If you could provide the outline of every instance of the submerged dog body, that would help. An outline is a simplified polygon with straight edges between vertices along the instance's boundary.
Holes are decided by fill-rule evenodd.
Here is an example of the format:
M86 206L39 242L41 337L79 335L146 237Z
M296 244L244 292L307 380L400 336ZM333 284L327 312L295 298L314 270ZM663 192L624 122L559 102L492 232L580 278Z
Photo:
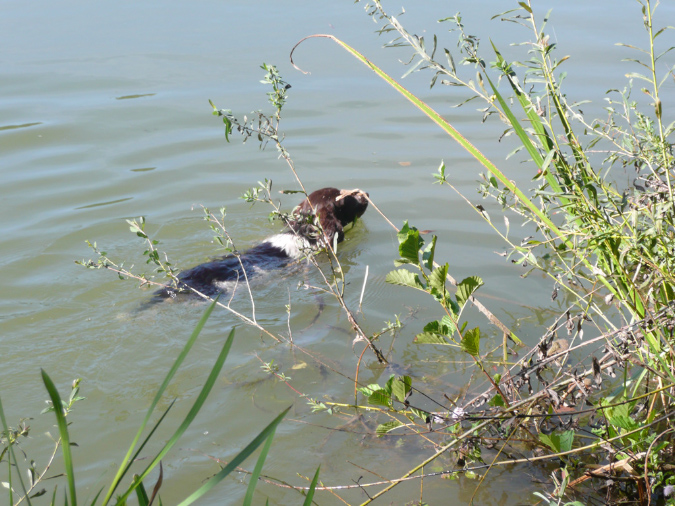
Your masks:
M292 260L298 259L322 248L327 244L331 245L344 239L344 227L364 214L368 205L368 194L360 190L341 190L334 188L323 188L310 194L293 212L285 230L266 239L259 244L239 255L228 255L210 262L202 264L179 274L179 281L177 289L166 288L156 292L159 297L174 297L177 292L190 292L190 287L203 294L212 296L225 290L234 283L245 282L244 269L247 279L258 273L283 267ZM321 223L321 228L317 227L317 221Z

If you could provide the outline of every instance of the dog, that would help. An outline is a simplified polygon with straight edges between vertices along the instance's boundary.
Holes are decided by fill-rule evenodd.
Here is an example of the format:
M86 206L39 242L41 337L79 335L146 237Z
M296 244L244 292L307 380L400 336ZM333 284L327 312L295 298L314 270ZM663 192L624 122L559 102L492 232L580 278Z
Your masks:
M238 255L231 254L194 267L179 274L176 288L166 287L155 293L160 298L175 297L180 293L192 293L191 288L205 295L214 296L227 290L235 283L244 282L259 273L283 267L292 261L343 241L345 227L364 214L368 206L368 194L361 190L341 190L334 188L324 188L313 192L294 209L287 222L287 226L285 230L266 239L259 244Z

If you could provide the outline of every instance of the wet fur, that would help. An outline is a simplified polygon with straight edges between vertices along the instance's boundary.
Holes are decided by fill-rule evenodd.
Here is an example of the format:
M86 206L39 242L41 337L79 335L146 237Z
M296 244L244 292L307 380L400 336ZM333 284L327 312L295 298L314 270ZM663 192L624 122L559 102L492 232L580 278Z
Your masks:
M243 267L249 279L260 272L281 268L290 262L325 247L326 242L331 245L344 239L344 227L364 214L368 205L367 193L357 190L341 190L334 188L323 188L312 193L294 210L290 217L287 228L282 232L272 236L240 255L228 255L207 263L202 264L179 274L178 289L165 288L155 293L160 298L175 297L177 293L191 293L189 286L203 294L211 296L227 290L236 283L245 283ZM317 215L321 224L321 229L315 225Z

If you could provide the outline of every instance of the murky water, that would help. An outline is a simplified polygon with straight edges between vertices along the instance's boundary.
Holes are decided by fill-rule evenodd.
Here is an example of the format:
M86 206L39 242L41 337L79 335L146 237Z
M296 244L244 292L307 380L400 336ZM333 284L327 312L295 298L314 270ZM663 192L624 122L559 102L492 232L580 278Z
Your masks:
M306 76L290 68L288 53L301 37L314 33L332 33L350 43L397 77L405 71L396 60L405 53L381 49L372 21L352 2L156 3L37 2L6 2L0 20L0 231L0 326L0 391L10 425L21 417L34 416L32 437L23 447L42 466L50 444L42 433L53 430L51 416L38 415L47 396L39 378L40 367L48 371L65 396L72 378L81 377L85 400L71 414L77 477L83 496L92 495L109 480L155 391L205 308L202 304L165 304L138 312L151 293L106 272L85 270L73 261L93 256L83 241L93 240L112 257L144 270L143 244L129 231L125 219L145 215L149 229L176 265L189 267L219 253L199 206L228 207L227 228L241 249L278 230L261 205L251 209L238 197L259 180L272 178L275 189L298 189L292 174L272 149L260 152L254 143L225 142L221 123L210 114L208 99L241 115L267 106L260 63L276 64L292 88L283 121L286 145L308 190L329 186L366 189L380 209L398 226L405 220L439 235L438 258L449 262L455 279L476 273L485 279L485 303L526 341L536 341L541 331L532 308L559 307L549 299L552 287L540 277L519 278L522 271L493 253L504 248L498 237L451 191L431 184L440 159L445 159L451 181L473 201L480 167L389 87L327 39L305 42L296 53L296 63L312 73ZM353 378L361 347L352 348L352 334L335 301L315 290L297 290L299 280L318 287L321 278L309 268L297 267L255 282L257 320L276 334L292 332L294 340L332 368L323 368L299 352L265 338L224 311L215 313L167 395L179 399L159 439L166 438L188 410L229 329L237 325L237 338L222 375L203 412L165 463L164 504L174 504L220 468L208 456L228 460L281 410L293 403L288 419L278 431L264 473L298 485L320 465L325 485L351 485L362 476L363 483L400 476L433 451L411 441L363 438L368 428L347 416L314 415L293 390L262 373L260 364L274 360L296 390L316 399L351 402L354 384L331 369ZM431 301L383 282L396 254L396 235L374 210L369 211L339 252L350 279L345 300L356 309L366 265L370 272L360 320L367 332L377 331L397 313L407 325L395 340L381 345L434 395L456 392L471 374L462 357L451 353L439 361L437 350L412 344L412 336L437 315ZM614 46L617 41L643 45L640 14L634 1L555 4L551 24L562 54L569 54L567 91L575 99L592 98L587 115L599 114L605 90L624 86L623 74L636 70L618 60L636 56ZM411 76L403 83L444 115L514 179L528 181L533 168L503 158L514 146L511 140L496 141L504 127L496 122L482 123L473 106L450 108L466 94L459 88L428 88L429 75ZM448 6L444 2L410 3L405 18L411 30L446 30L434 21L462 10L468 31L492 38L509 55L508 43L527 36L514 25L488 20L491 15L515 7L516 2L490 1ZM537 487L521 470L491 472L476 498L479 504L516 504L530 501ZM434 505L469 501L476 481L425 480L424 500ZM205 504L240 503L246 486L229 478L210 494ZM274 504L293 504L302 500L296 493L261 483L259 494ZM367 353L359 379L368 384L388 376ZM419 499L419 483L412 482L384 501L399 504ZM672 24L675 7L669 3L658 10L659 25ZM340 494L352 504L366 497L359 489ZM675 90L671 80L664 89L665 111ZM467 318L489 331L486 323L475 310ZM337 505L337 498L323 493L317 502ZM282 197L286 210L294 207L297 197ZM498 208L487 201L486 209L501 222ZM453 48L457 37L450 33L443 44ZM535 2L542 16L550 4ZM512 217L512 234L522 233ZM246 296L236 306L248 311ZM347 432L331 432L324 427L340 427ZM544 478L541 468L527 472Z

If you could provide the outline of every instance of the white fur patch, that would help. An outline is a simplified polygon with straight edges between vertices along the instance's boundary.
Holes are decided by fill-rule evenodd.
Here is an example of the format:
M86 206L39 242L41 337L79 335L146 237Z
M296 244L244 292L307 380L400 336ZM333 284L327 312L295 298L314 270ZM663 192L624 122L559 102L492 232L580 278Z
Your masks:
M310 243L306 238L289 233L280 233L272 236L264 240L263 243L267 243L281 250L289 257L295 259L300 258L307 254L307 252L312 250Z

